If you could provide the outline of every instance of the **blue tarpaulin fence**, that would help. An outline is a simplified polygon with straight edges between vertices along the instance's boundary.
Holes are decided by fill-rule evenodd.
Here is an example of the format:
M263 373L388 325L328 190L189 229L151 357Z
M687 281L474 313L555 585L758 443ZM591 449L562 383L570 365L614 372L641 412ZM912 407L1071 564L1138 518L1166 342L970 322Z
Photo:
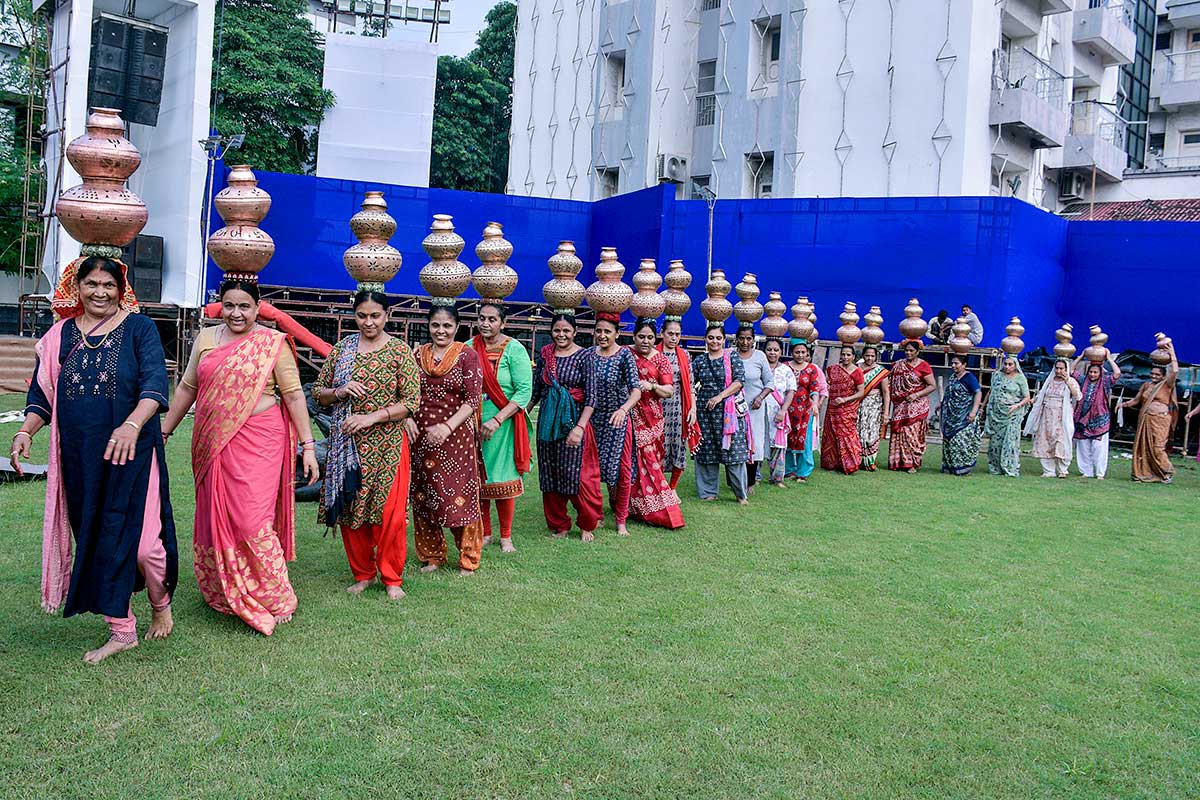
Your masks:
M1011 315L1022 318L1028 348L1053 345L1053 332L1063 321L1072 323L1083 346L1088 326L1099 323L1109 334L1112 349L1151 350L1157 330L1173 336L1181 358L1200 359L1200 222L1070 222L1008 197L724 200L716 204L713 223L713 262L735 284L746 271L756 273L762 292L780 291L789 307L803 293L815 302L821 334L832 338L844 301L856 301L861 315L873 304L881 307L890 339L910 297L918 297L929 319L944 307L955 317L964 302L973 306L985 324L985 345L997 345ZM664 185L592 203L396 186L259 172L260 185L272 195L273 205L262 226L276 240L276 255L260 276L263 283L318 288L354 288L341 263L342 252L354 242L347 223L367 190L382 190L399 227L391 243L403 253L405 263L388 291L422 295L417 272L429 261L419 245L435 213L449 213L468 246L460 259L472 267L479 264L472 251L487 221L500 221L516 249L510 263L521 276L514 300L541 301L541 287L550 277L546 264L561 239L573 240L585 265L580 281L591 283L601 246L616 246L629 280L640 258L654 258L664 273L668 259L682 258L693 275L693 308L684 322L688 333L701 331L708 237L708 208L702 200L675 200L673 186ZM210 261L208 286L214 289L221 274Z

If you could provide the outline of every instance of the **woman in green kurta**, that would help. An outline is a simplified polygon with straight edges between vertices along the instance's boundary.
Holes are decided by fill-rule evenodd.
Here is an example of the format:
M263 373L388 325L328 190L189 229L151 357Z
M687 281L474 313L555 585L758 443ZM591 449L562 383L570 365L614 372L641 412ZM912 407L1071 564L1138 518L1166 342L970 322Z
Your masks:
M506 311L498 302L485 302L480 308L477 324L479 332L472 342L483 370L482 439L482 459L486 474L480 497L484 534L483 544L489 544L492 540L490 502L495 500L500 527L500 544L503 552L515 552L511 537L516 500L523 492L522 476L531 469L531 426L525 410L532 397L533 379L531 360L524 347L504 333Z
M1028 380L1021 369L1016 356L1008 355L1004 358L1001 371L993 373L986 408L986 432L990 438L988 449L988 473L1015 477L1020 475L1020 438L1025 409L1031 402Z

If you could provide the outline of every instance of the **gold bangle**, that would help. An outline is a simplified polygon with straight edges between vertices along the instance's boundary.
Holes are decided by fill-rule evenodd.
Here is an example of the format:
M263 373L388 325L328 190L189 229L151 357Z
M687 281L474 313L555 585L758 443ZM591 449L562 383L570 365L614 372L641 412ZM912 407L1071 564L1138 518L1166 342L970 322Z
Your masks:
M137 423L131 420L126 419L121 425L127 425L133 427L136 431L140 431L141 426Z

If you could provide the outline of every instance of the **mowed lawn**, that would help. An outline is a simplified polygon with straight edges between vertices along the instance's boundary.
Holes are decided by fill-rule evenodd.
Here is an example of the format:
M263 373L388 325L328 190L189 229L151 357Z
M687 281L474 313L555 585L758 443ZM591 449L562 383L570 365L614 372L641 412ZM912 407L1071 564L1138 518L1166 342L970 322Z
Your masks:
M846 797L1177 798L1200 796L1200 488L1194 461L1170 487L1130 484L1128 460L1115 459L1110 481L1042 480L1031 460L1022 479L942 477L935 447L919 475L817 473L809 486L759 491L748 508L698 502L690 472L683 483L687 528L671 534L632 524L632 538L616 538L610 520L593 545L547 537L536 489L519 501L514 556L489 547L476 577L406 572L407 599L392 605L378 587L357 598L343 593L350 578L338 537L322 535L312 504L299 507L298 560L291 569L301 606L294 622L267 639L204 606L191 571L192 490L186 429L168 448L182 565L174 634L94 667L81 663L81 654L106 636L99 617L53 618L37 610L43 484L0 487L0 692L0 798L176 798L841 798ZM150 613L143 594L134 602L143 632Z

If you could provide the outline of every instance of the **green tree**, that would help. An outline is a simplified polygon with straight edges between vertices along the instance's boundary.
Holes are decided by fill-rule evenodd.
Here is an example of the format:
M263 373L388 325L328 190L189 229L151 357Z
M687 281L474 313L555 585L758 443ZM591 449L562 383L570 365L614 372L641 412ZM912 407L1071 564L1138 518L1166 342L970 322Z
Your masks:
M44 47L42 37L38 35L30 0L12 0L0 15L0 40L11 46L7 53L0 52L0 131L0 272L14 272L19 270L25 176L25 125L28 112L29 66L37 48ZM34 204L41 198L33 197Z
M223 23L214 42L214 74L215 112L211 123L223 135L246 134L239 160L261 169L289 173L309 173L315 163L317 129L326 111L334 105L335 95L322 88L323 64L322 39L303 14L308 10L305 0L223 0Z
M477 37L476 46L465 59L445 56L439 58L434 116L430 184L435 187L490 192L503 192L507 181L508 161L508 138L511 121L511 94L515 37L516 5L507 1L496 4L486 15L487 26Z

